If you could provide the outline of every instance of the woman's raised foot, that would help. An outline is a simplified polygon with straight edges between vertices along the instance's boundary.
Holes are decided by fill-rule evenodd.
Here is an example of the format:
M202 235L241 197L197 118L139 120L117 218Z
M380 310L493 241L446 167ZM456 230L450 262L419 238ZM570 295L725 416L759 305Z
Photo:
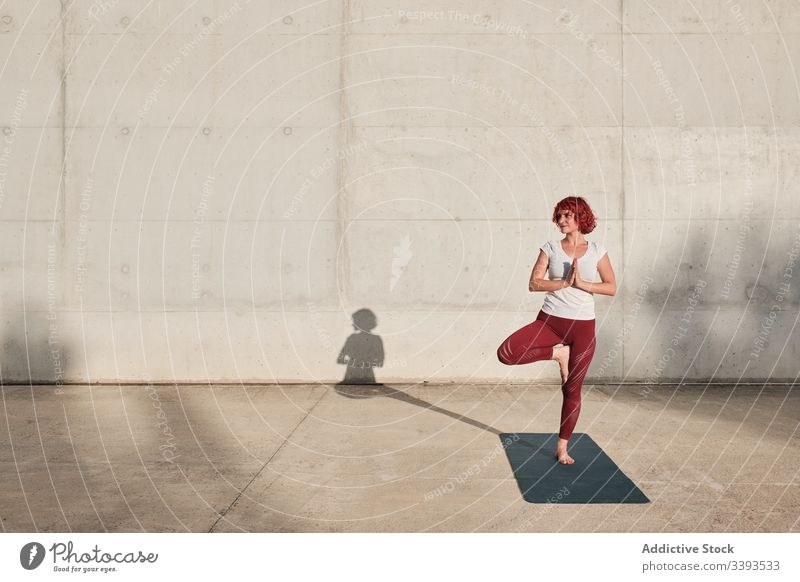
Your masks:
M560 347L554 348L553 353L553 359L559 363L562 382L562 385L567 382L569 372L568 367L570 347L565 345Z

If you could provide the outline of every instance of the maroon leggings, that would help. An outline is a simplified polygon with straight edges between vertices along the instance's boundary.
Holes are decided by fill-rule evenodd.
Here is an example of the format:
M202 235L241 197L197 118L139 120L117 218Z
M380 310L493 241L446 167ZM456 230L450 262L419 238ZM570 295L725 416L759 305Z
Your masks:
M570 349L568 368L569 374L566 382L562 387L563 399L559 437L568 440L574 430L580 411L582 385L595 351L595 320L575 320L553 316L540 310L536 320L513 333L498 348L497 355L500 362L509 365L525 364L552 358L554 345L559 344L569 345Z

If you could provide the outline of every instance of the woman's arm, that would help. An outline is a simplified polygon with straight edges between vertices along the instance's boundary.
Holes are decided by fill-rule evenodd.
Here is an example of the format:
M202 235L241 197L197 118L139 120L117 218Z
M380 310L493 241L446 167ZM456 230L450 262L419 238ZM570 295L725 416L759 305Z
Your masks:
M607 254L607 252L597 264L597 269L601 279L602 283L595 283L583 280L578 276L575 282L575 286L587 292L608 295L613 297L616 293L616 281L614 272Z
M540 250L540 253L533 268L529 283L529 291L533 292L538 291L555 291L563 288L567 286L567 281L562 279L556 280L548 280L544 278L548 268L549 260L544 251Z

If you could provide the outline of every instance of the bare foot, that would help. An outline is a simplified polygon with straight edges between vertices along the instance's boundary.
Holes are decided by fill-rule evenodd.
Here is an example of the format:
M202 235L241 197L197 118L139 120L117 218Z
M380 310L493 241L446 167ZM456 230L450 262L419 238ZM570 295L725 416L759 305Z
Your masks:
M562 385L566 384L568 376L568 366L570 349L569 346L562 346L560 347L554 348L552 358L558 362L560 366Z
M567 445L568 441L564 439L559 438L557 445L555 457L558 459L561 464L573 464L574 460L571 456L567 454Z

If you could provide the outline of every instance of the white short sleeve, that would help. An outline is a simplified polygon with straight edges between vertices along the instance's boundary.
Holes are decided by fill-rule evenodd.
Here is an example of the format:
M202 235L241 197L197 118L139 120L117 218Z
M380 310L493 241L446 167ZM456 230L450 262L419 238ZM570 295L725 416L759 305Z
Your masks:
M597 251L597 255L598 261L607 253L607 249L601 243L597 242L596 241Z
M539 247L548 257L551 257L552 253L551 246L550 248L550 243L548 240L548 242Z

